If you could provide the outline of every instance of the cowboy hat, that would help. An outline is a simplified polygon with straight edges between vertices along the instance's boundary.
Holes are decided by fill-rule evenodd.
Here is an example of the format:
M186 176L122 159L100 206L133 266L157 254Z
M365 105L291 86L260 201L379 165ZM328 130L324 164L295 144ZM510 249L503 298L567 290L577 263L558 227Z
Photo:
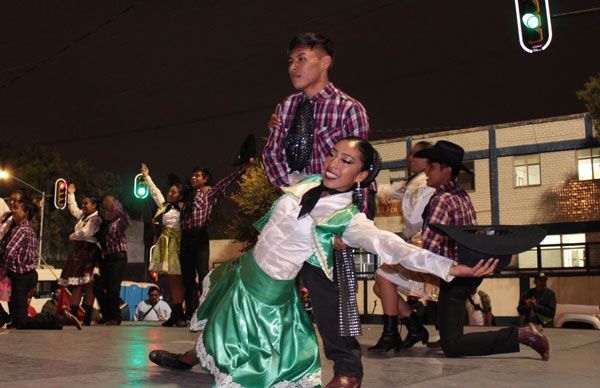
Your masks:
M443 235L447 236L456 241L458 249L458 261L471 267L475 266L481 259L489 259L494 258L499 259L498 270L507 266L510 262L513 254L526 251L540 243L546 235L546 231L538 226L520 225L516 226L510 225L452 225L431 224L427 225L434 231Z
M440 140L432 147L419 150L414 155L414 157L427 159L433 162L440 162L445 163L451 166L457 167L466 172L472 175L474 175L463 163L464 149L457 144L444 140Z

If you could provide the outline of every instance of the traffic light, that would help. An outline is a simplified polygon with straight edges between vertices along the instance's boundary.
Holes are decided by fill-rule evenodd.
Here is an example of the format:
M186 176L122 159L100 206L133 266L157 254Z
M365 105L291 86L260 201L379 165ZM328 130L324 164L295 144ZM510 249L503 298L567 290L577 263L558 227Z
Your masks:
M55 182L54 189L54 205L56 209L61 210L65 209L67 202L67 188L68 186L66 180L62 178L58 178Z
M515 0L515 4L519 37L519 42L521 46L526 52L530 53L542 51L548 47L552 39L551 14L550 16L549 0Z
M149 189L146 182L145 183L144 178L142 174L141 173L137 175L136 175L134 179L134 196L139 199L144 199L148 196L149 192Z

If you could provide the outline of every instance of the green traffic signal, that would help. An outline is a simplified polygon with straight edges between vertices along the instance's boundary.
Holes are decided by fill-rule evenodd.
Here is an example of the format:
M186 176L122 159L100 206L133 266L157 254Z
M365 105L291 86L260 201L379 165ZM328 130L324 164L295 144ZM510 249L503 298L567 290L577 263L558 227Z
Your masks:
M523 14L522 20L525 26L530 29L537 29L540 25L541 23L539 17L533 14L529 13L528 13L524 15Z
M142 174L141 173L137 175L136 175L134 179L134 196L139 199L144 199L148 196L149 192L147 185Z
M519 43L525 52L532 53L539 52L545 50L549 45L552 40L552 35L551 16L549 4L549 0L515 0L515 6Z

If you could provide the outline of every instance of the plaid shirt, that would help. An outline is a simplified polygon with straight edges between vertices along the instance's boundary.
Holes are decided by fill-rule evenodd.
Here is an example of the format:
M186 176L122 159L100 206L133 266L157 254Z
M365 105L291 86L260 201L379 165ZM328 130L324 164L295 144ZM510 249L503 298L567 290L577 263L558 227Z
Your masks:
M457 260L457 252L455 240L434 232L428 227L428 224L461 225L473 225L477 224L475 211L469 196L456 182L452 181L441 185L433 195L424 213L424 221L422 237L423 244L423 248L442 256L455 260Z
M110 254L121 252L127 250L127 241L126 234L127 224L121 216L108 223L106 235L106 246L105 253Z
M321 174L325 158L338 141L349 136L355 136L367 140L369 127L367 113L362 104L335 87L331 82L322 90L310 99L313 108L315 125L313 153L309 165L301 172L306 175ZM279 187L290 184L288 176L289 172L287 166L284 145L284 140L293 123L297 107L305 98L304 93L300 92L287 97L275 108L275 113L280 119L283 125L271 132L267 143L262 154L267 176L272 183Z
M216 202L218 197L236 180L245 172L247 166L242 166L235 171L230 175L220 181L213 187L206 191L203 188L197 189L191 206L184 202L181 212L181 227L183 231L187 230L205 227L210 219L212 209Z
M30 226L28 220L23 220L12 229L3 259L5 271L20 274L28 273L36 269L38 261L36 253L37 241L34 231Z

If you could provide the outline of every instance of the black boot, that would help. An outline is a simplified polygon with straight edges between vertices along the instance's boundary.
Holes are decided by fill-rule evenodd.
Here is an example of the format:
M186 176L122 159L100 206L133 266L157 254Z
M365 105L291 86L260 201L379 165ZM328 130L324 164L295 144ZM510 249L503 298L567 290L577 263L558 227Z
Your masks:
M172 311L170 316L168 320L167 320L160 325L163 327L170 327L174 326L174 325L177 320L176 314L177 316L176 307L178 305L173 305Z
M174 322L175 327L186 327L188 326L188 322L185 318L185 316L183 310L182 304L175 304L173 310L175 314L176 312L176 319L175 324Z
M397 351L400 350L402 342L398 329L398 316L391 316L383 314L383 332L381 336L376 345L368 348L368 351L372 353L378 353L383 354L393 349Z
M423 325L421 321L414 312L407 318L403 318L402 321L407 328L408 332L406 338L402 342L402 348L409 348L413 346L417 342L421 341L424 345L428 343L429 335L428 331Z
M84 318L82 322L84 326L90 326L91 324L92 318L93 306L84 304L83 303L82 307L85 312Z

